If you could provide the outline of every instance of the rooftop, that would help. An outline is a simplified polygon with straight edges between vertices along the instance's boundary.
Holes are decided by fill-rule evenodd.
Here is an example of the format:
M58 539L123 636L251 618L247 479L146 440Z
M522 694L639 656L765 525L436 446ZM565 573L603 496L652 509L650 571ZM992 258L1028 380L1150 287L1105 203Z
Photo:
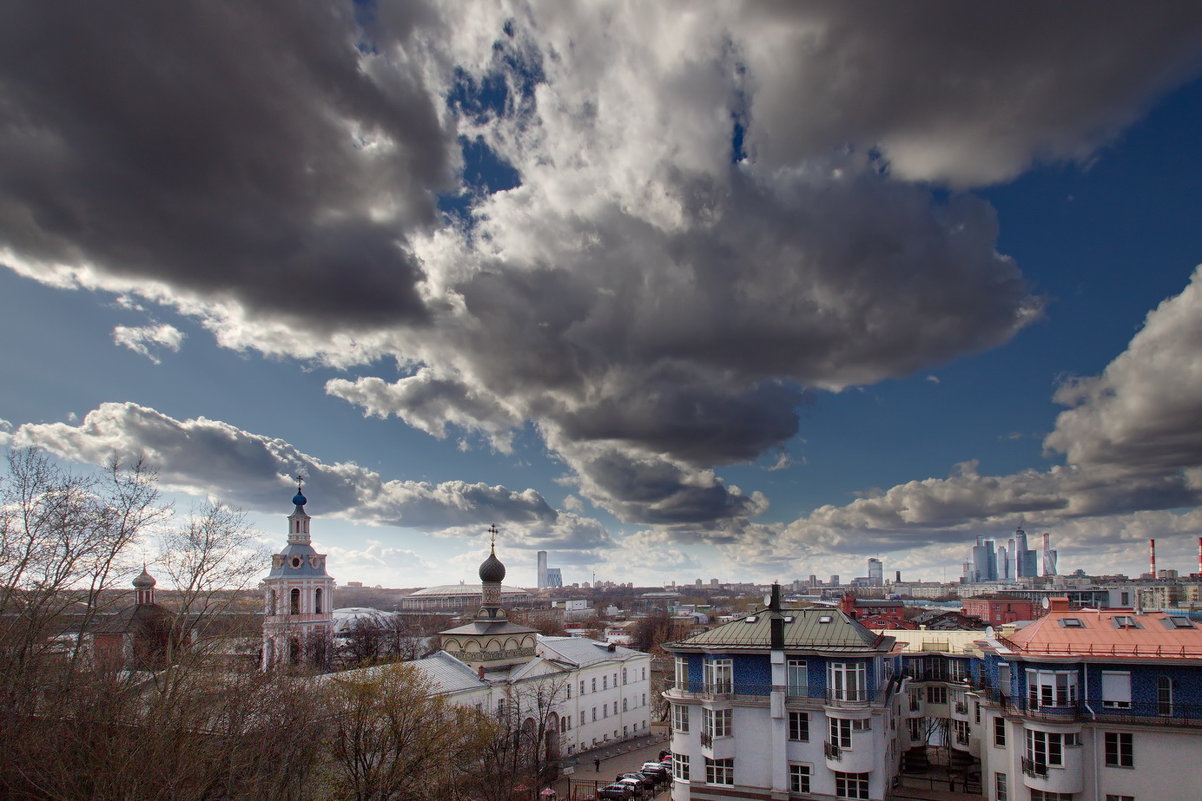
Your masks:
M1070 609L1066 598L1053 598L1049 613L1007 637L997 637L998 642L1004 647L1017 652L1070 656L1102 656L1114 658L1180 658L1197 659L1202 657L1202 628L1187 619L1162 612L1137 613L1127 609Z
M782 609L780 615L783 621L784 647L791 650L837 651L889 651L893 645L895 638L877 634L835 608L812 608ZM672 650L718 648L732 650L765 650L769 648L771 635L771 620L776 613L763 609L744 618L722 625L681 642L668 644Z

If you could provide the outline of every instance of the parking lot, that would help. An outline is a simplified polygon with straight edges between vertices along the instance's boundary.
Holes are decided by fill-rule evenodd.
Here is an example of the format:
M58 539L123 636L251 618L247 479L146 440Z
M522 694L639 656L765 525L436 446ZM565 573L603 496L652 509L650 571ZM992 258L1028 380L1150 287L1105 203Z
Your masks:
M613 783L615 777L620 773L638 770L645 761L658 761L660 751L666 749L668 740L666 728L653 726L652 734L591 751L580 755L568 763L573 772L561 777L556 783L555 788L561 801L587 801L594 798L597 788ZM667 799L670 782L659 787L653 795L643 796L649 798ZM599 771L595 763L599 759L600 764Z

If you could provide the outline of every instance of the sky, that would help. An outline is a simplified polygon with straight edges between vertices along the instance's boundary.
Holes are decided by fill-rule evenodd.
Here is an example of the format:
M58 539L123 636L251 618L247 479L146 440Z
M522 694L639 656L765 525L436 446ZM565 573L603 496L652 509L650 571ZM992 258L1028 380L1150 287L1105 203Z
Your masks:
M936 3L604 2L146 2L3 5L0 15L0 446L41 448L75 470L143 455L180 512L211 499L244 509L267 545L283 546L295 475L304 474L315 541L338 580L403 587L474 581L494 523L510 585L533 586L538 549L568 582L762 581L863 574L870 555L907 580L957 579L974 539L1049 532L1063 571L1143 573L1152 536L1161 566L1196 571L1202 485L1202 5L1191 2Z

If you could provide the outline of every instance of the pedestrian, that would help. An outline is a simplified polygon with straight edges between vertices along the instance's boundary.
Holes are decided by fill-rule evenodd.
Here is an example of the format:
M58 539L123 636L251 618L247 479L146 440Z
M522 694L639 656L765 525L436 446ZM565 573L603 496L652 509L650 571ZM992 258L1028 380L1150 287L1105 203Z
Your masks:
M599 773L600 771L601 762L599 758L595 758L594 762L595 768L595 772Z

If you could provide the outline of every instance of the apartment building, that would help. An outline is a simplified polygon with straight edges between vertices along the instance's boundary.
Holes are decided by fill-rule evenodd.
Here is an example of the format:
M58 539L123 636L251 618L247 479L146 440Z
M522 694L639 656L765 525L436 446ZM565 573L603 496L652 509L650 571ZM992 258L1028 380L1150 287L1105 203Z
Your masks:
M665 694L671 705L674 772L673 801L730 799L831 798L883 799L899 763L900 677L895 676L894 638L873 632L840 610L823 608L781 609L779 588L774 586L766 609L664 648L675 655L675 682Z

